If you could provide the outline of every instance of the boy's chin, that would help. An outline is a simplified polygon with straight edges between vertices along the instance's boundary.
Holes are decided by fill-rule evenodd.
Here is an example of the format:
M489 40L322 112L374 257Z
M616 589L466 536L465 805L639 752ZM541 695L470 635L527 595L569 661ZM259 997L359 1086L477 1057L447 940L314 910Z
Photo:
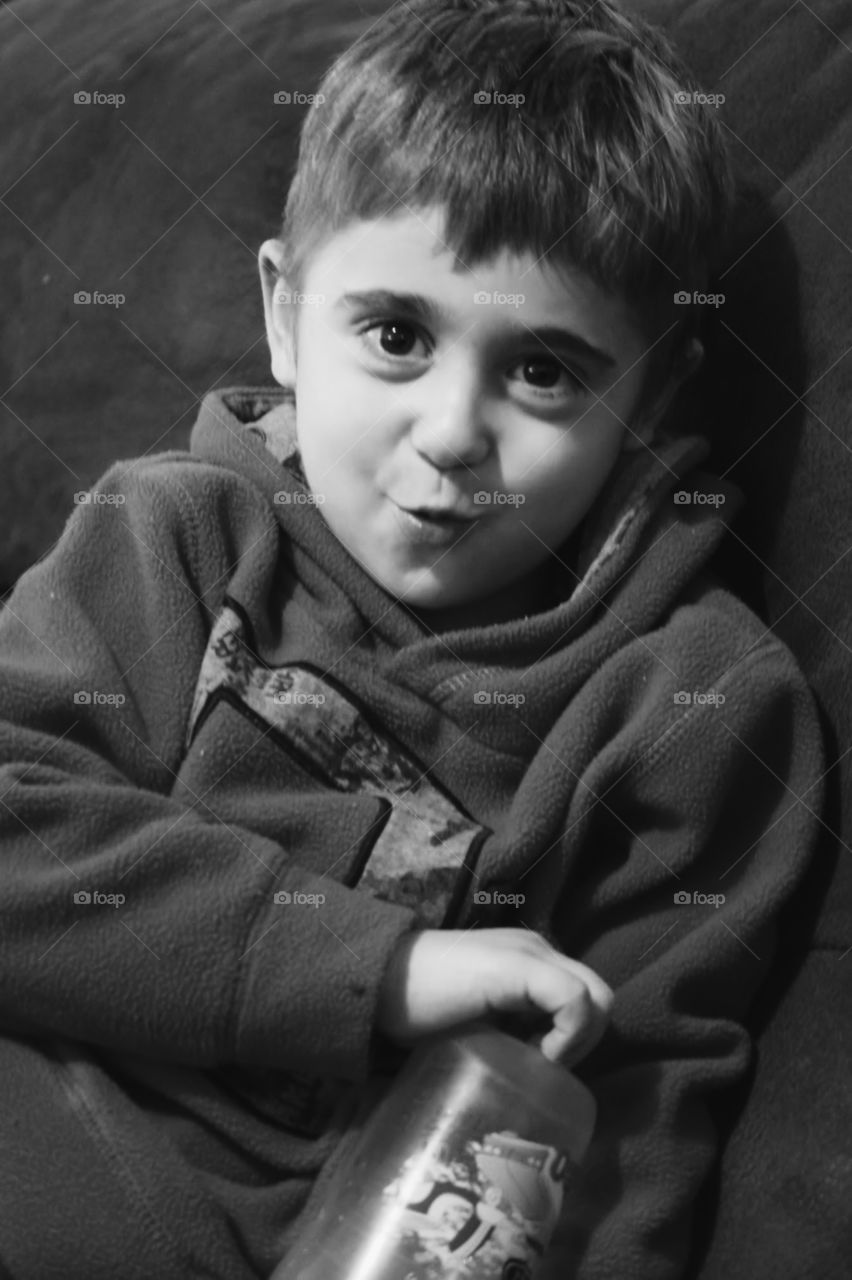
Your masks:
M487 594L480 594L473 598L462 590L408 593L399 602L429 631L439 632L462 628L479 627L510 621L525 616L541 607L536 580L523 579L502 586Z

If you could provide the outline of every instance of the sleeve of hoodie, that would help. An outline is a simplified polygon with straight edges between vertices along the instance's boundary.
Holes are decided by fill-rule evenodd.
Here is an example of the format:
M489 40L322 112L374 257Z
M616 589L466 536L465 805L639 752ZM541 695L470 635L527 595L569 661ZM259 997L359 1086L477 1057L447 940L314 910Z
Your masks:
M577 1069L595 1091L599 1106L597 1131L581 1175L572 1189L553 1259L582 1257L578 1280L675 1280L686 1274L695 1199L713 1166L719 1144L707 1105L712 1096L744 1075L751 1059L747 1012L781 945L778 914L791 901L814 853L822 805L823 741L813 698L788 649L771 636L761 638L756 625L736 631L719 611L696 612L671 649L655 637L630 647L628 659L608 666L586 708L588 730L601 745L577 784L564 828L567 859L576 859L577 876L560 908L560 946L601 974L616 991L612 1023L601 1044ZM632 707L629 721L616 735L606 709L620 704ZM675 694L713 691L725 701L681 703Z
M370 1070L378 984L397 941L414 924L414 912L299 868L297 853L234 823L221 823L203 803L190 807L171 798L199 668L212 621L228 583L240 577L249 593L262 594L274 571L281 533L260 491L233 472L174 454L113 466L98 483L99 500L77 506L53 550L23 576L0 614L0 845L4 890L0 900L0 1027L12 1033L48 1032L186 1065L243 1062L360 1079ZM271 889L325 893L323 911L277 912ZM75 902L75 891L124 896L123 905Z

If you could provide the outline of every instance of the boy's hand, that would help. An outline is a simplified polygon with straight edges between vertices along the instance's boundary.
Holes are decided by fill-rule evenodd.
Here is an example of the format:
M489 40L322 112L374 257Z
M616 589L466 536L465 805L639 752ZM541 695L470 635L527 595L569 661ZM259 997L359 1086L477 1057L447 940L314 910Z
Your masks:
M553 1028L532 1040L548 1058L570 1066L586 1055L597 1043L605 1029L614 995L605 982L586 966L559 953L538 934L524 927L474 930L424 930L405 935L391 958L379 992L378 1027L387 1037L405 1046L420 1038L494 1013L552 1014Z

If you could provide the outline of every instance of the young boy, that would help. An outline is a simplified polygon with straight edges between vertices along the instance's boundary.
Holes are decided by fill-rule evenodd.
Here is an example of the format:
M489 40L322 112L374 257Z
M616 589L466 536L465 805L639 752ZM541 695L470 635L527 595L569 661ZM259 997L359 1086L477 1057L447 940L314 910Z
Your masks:
M691 100L689 78L659 35L602 0L414 0L391 7L329 71L306 121L281 237L261 246L260 269L275 388L234 388L205 398L188 450L117 463L75 511L54 551L22 577L3 614L0 647L3 860L2 1072L5 1083L0 1261L11 1277L265 1277L285 1255L323 1193L352 1120L386 1089L411 1044L482 1016L503 1021L582 1074L599 1101L598 1132L540 1275L669 1280L686 1269L693 1206L717 1152L707 1104L748 1067L747 1010L776 952L776 918L807 870L818 818L823 754L812 699L790 653L708 569L738 493L700 468L708 446L670 405L703 353L696 319L731 217L731 181L713 108Z

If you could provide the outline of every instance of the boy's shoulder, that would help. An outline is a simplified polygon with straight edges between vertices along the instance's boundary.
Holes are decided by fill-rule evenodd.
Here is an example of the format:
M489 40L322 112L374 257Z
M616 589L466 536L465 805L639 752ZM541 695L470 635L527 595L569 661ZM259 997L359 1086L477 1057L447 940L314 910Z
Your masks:
M141 515L153 507L168 527L174 522L182 523L193 516L199 519L209 503L215 503L214 511L221 519L234 506L268 510L268 498L248 474L186 450L169 450L137 457L115 460L88 491L75 494L74 505L108 509Z
M130 568L140 548L146 548L154 560L175 570L179 566L200 580L215 578L253 549L256 556L271 554L266 544L277 543L278 526L267 495L250 476L187 450L171 450L114 461L89 490L76 494L62 543L63 553L79 557L87 547L110 547L112 563L125 563Z
M669 613L656 630L643 638L649 649L648 658L679 685L672 696L679 705L723 707L732 696L746 705L755 705L759 700L794 690L809 697L808 685L793 652L779 635L709 567L698 573L676 598Z
M143 501L160 492L193 495L199 491L228 492L258 501L269 500L270 481L281 480L280 467L295 458L295 396L292 387L236 386L209 391L201 401L187 448L162 451L114 461L91 490L91 504L98 504L97 493L110 493L115 497ZM78 494L76 503L85 503L88 499Z

